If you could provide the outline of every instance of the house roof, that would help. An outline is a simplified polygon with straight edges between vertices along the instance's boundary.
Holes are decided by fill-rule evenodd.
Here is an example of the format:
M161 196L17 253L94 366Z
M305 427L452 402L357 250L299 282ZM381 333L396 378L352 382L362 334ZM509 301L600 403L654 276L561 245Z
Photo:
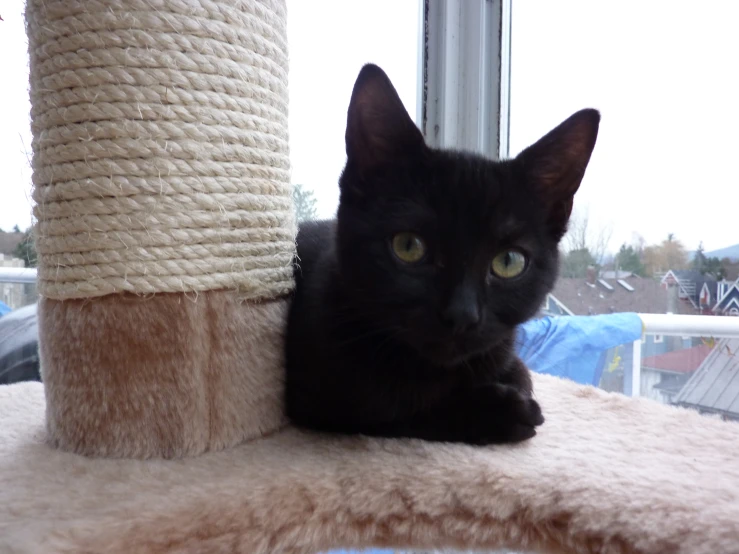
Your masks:
M735 283L729 285L725 290L723 295L719 301L714 308L716 310L726 310L732 304L739 304L739 283L735 282Z
M683 281L683 280L696 282L696 283L700 282L701 283L705 281L715 281L714 277L708 274L705 275L696 270L671 270L671 272L678 280Z
M721 414L739 420L739 338L721 339L674 399L675 404L691 407L710 412Z
M642 367L659 371L665 371L677 373L689 373L695 371L711 352L712 348L707 345L701 344L695 347L677 350L663 354L646 357L642 360Z
M707 285L711 294L711 303L716 302L717 280L713 275L707 274L702 274L696 270L670 270L662 277L660 281L663 285L672 281L672 277L678 282L681 290L686 294L689 301L695 308L700 308L700 293L704 285Z
M588 315L605 314L617 312L666 313L667 309L667 291L661 286L658 280L633 276L622 280L634 290L630 291L616 280L602 279L597 280L595 285L589 284L585 278L560 278L556 284L552 294L556 299L576 315ZM696 314L696 312L691 306L683 302L678 302L678 313ZM610 288L606 287L603 283L607 284Z
M23 239L24 233L2 232L0 230L0 254L12 255L14 251L17 246Z

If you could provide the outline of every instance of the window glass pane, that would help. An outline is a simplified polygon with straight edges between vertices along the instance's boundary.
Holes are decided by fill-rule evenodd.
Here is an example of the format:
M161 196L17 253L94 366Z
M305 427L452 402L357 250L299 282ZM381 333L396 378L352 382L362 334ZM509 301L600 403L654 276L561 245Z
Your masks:
M28 67L27 42L23 18L24 1L20 0L7 0L0 10L0 50L5 53L0 58L0 74L5 78L0 92L0 100L3 107L2 125L0 125L0 166L2 173L0 180L0 273L5 268L25 267L27 256L33 258L33 251L26 231L31 225L30 183L31 179L30 159L31 155L30 104L28 97ZM0 282L0 314L36 301L34 285Z
M338 0L288 0L289 19L288 34L290 53L290 135L293 182L314 192L319 217L333 217L338 203L338 180L345 161L344 136L347 110L354 82L363 64L374 62L386 71L411 116L416 118L416 92L418 57L418 37L420 10L418 0L381 0L370 2Z
M739 203L739 187L735 176L736 130L739 126L739 80L735 79L736 54L739 50L739 3L709 0L696 9L692 2L659 0L639 4L638 11L619 3L534 0L513 5L511 81L511 154L515 154L577 110L590 106L600 110L602 117L598 141L585 178L576 198L572 227L563 244L562 276L553 293L559 303L576 315L594 315L618 312L731 316L739 314L739 236L730 216L720 212ZM734 343L686 332L673 336L655 331L646 335L641 345L641 394L665 402L674 401L695 370L710 371L709 353L715 348L733 349ZM631 344L610 350L602 361L601 385L612 390L628 389L632 363ZM722 415L739 418L739 405L726 408Z
M739 50L739 3L717 1L704 2L697 11L693 3L658 0L641 4L636 12L622 4L567 0L556 2L537 0L513 5L511 109L511 153L516 153L579 108L594 107L601 111L602 120L598 142L576 204L580 211L588 210L593 233L609 225L612 229L609 252L640 235L648 245L660 243L671 233L689 250L695 250L702 240L706 251L713 251L739 242L726 218L716 216L716 199L729 206L739 203L739 189L735 179L736 131L739 126L739 80L735 79L736 54ZM661 259L651 270L669 269Z

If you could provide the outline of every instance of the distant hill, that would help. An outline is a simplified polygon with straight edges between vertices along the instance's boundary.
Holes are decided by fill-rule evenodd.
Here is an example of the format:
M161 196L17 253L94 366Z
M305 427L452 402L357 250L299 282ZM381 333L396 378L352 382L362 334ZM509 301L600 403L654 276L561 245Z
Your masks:
M706 257L716 257L720 259L728 258L732 261L739 261L739 244L735 244L735 245L712 251L708 252L704 252Z

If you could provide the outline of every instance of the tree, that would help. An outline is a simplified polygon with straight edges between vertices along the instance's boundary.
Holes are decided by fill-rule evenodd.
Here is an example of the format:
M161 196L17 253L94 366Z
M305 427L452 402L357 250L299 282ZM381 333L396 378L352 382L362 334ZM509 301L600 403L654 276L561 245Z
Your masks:
M21 233L21 230L17 224L13 226L12 232L15 233Z
M293 196L295 207L297 220L299 222L316 219L317 215L316 203L317 203L313 193L310 189L306 189L302 184L295 184L293 191Z
M630 245L622 244L616 256L615 263L615 268L618 270L628 271L636 275L643 276L645 275L645 267L641 260L638 250Z
M701 270L700 270L703 275L709 275L713 276L716 280L721 280L725 278L727 274L726 268L722 262L718 257L711 257L706 259L705 263Z
M35 247L33 236L33 228L29 227L25 232L21 242L16 247L13 252L14 256L23 260L26 267L36 267L37 263L37 253Z
M691 262L692 269L699 271L703 274L707 263L707 259L705 255L705 252L702 241L701 241L695 253L692 263Z
M596 265L602 265L606 256L613 231L610 225L603 225L596 229L591 223L588 210L586 209L573 212L568 225L568 230L563 240L564 251L568 253L587 250L592 257ZM581 252L580 256L585 255Z
M571 278L582 278L586 277L588 267L597 267L596 260L590 251L586 248L582 248L568 252L563 256L561 266L561 276Z
M724 278L730 281L736 281L739 277L739 261L732 261L730 258L726 257L720 261L723 272Z
M709 258L705 256L705 252L702 241L700 242L691 264L692 269L699 271L703 275L710 275L719 280L724 279L727 274L726 268L722 262L718 257L713 257Z
M674 234L670 233L667 238L658 245L652 245L645 248L643 255L643 262L645 266L647 275L654 276L672 270L688 269L689 265L687 251L681 241L675 238Z

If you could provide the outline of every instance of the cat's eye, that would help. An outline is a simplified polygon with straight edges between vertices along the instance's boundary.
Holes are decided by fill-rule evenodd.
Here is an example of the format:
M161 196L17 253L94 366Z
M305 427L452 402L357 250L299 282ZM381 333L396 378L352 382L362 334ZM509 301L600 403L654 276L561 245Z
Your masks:
M408 232L403 232L395 235L392 240L392 249L396 257L403 262L411 264L420 262L424 257L426 253L426 246L422 238L416 234Z
M527 260L524 254L516 250L509 250L498 253L493 260L491 266L492 272L498 277L504 279L510 279L521 275L526 268Z

